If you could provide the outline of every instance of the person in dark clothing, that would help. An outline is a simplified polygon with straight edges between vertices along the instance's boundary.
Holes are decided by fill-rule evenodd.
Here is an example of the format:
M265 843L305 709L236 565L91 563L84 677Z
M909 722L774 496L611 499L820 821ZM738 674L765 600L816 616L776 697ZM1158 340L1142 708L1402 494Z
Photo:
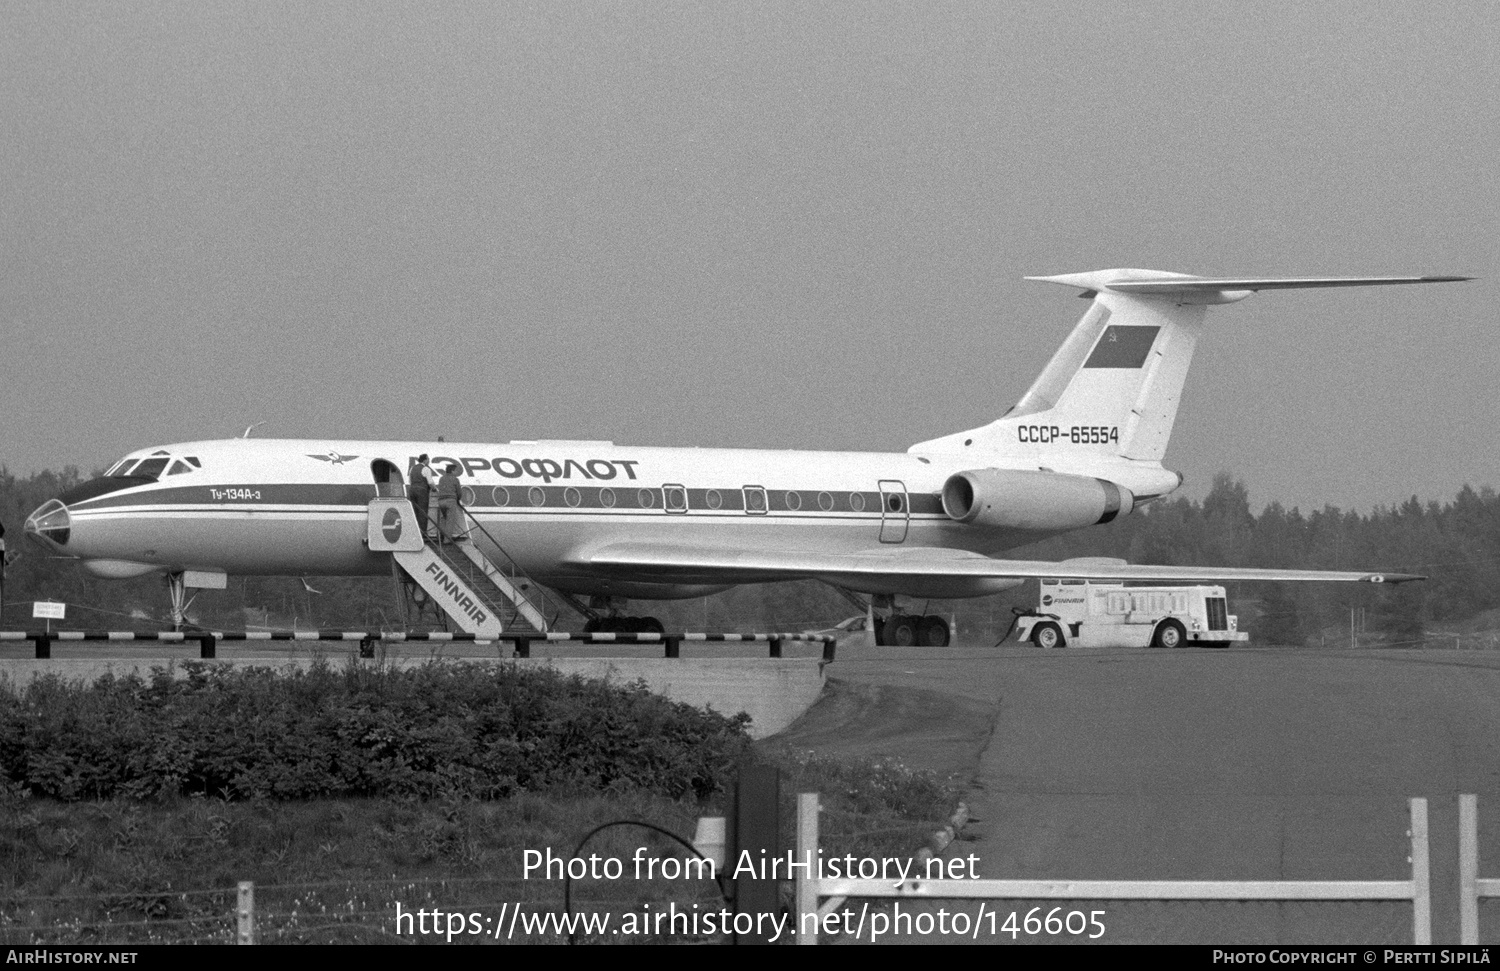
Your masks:
M408 497L416 514L418 523L424 534L430 536L433 530L430 503L433 472L429 464L428 454L420 454L409 475Z
M436 493L439 518L439 529L442 536L447 542L458 542L466 533L463 527L463 515L459 507L459 498L461 486L458 476L459 468L458 464L449 464L438 481Z

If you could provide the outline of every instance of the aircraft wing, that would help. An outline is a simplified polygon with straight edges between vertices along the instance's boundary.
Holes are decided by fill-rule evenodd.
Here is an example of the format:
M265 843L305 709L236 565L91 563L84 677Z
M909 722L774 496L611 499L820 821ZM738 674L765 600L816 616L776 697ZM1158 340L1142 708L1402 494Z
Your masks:
M750 549L626 542L603 546L575 563L592 571L664 582L701 582L708 576L735 583L814 578L840 584L879 577L899 584L903 579L928 587L947 578L958 584L979 579L1016 579L1049 578L1099 581L1214 582L1237 581L1315 581L1397 583L1426 578L1413 574L1285 569L1135 565L1112 559L1082 559L1054 561L998 559L967 551L926 547L898 547L846 553L794 550Z

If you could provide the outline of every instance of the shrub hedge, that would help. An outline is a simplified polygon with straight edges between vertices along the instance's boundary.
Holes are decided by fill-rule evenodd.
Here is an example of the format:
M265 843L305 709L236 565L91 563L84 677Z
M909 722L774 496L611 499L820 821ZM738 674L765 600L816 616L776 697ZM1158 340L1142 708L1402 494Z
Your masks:
M520 791L571 788L594 790L642 789L672 797L705 797L725 789L748 742L745 715L726 717L654 696L641 684L621 686L519 666L431 664L404 670L353 665L337 671L326 665L289 671L188 662L175 671L156 668L149 678L106 676L89 685L49 676L35 678L23 688L0 692L0 774L12 787L63 800L203 794L228 799L302 799L333 796L385 796L498 798Z

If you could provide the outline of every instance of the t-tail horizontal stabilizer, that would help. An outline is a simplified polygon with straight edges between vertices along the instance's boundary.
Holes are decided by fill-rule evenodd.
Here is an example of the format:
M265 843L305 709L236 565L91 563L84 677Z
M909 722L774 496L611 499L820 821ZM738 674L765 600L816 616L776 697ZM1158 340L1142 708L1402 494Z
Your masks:
M1088 310L1025 394L1001 418L982 427L915 444L909 452L974 454L976 465L1082 470L1094 475L1101 462L1159 463L1165 454L1188 370L1208 305L1232 303L1260 290L1273 290L1457 282L1471 278L1454 276L1260 278L1256 277L1208 278L1145 269L1112 269L1026 279L1079 288L1093 300Z
M1303 289L1465 282L1474 278L1461 276L1320 277L1256 278L1202 278L1159 271L1107 270L1073 274L1027 277L1030 281L1055 283L1097 292L1102 290L1148 297L1196 297L1182 302L1228 303L1236 301L1262 290Z

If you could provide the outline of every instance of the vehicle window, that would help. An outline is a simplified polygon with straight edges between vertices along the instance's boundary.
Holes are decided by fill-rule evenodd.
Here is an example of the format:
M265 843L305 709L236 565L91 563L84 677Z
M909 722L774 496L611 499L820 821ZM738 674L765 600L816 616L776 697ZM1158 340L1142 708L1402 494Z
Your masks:
M174 475L186 473L193 470L187 463L180 459L173 461L167 472L168 475Z

